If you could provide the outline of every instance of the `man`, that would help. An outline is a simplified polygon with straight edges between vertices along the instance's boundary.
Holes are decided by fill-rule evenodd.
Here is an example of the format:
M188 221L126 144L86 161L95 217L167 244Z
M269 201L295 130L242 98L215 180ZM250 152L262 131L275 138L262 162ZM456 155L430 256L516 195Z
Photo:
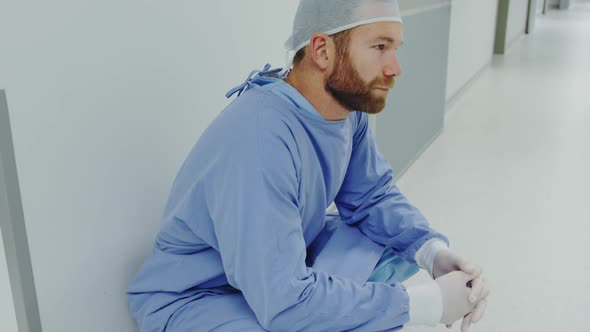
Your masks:
M398 4L395 0L303 0L300 4L288 48L296 54L291 71L285 71L277 79L277 72L266 68L229 93L241 94L204 132L190 153L176 178L153 250L128 290L131 310L142 331L380 331L399 329L408 324L452 324L463 317L462 331L483 316L489 291L480 271L448 249L446 237L431 229L422 214L408 202L392 182L394 172L379 153L368 125L367 114L380 112L384 107L387 94L401 72L396 53L403 40ZM414 262L428 270L434 281L407 289L399 283L413 273ZM334 201L339 213L326 215L326 209Z

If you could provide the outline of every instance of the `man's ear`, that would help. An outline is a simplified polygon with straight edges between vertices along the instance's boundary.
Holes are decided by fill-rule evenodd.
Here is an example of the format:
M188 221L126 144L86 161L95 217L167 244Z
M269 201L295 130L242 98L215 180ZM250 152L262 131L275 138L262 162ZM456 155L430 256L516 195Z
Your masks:
M335 45L333 39L329 36L325 34L321 33L317 33L312 36L310 40L310 44L308 47L308 52L310 56L311 61L318 67L324 71L329 70L335 58Z

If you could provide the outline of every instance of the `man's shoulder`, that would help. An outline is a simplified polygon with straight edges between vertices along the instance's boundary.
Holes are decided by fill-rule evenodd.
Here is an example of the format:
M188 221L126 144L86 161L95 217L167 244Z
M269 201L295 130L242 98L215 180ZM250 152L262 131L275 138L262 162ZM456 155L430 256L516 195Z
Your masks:
M262 89L252 88L239 97L228 106L224 112L229 117L245 125L247 124L253 127L252 130L272 132L276 134L283 133L289 133L291 127L297 126L298 120L289 104L272 92Z

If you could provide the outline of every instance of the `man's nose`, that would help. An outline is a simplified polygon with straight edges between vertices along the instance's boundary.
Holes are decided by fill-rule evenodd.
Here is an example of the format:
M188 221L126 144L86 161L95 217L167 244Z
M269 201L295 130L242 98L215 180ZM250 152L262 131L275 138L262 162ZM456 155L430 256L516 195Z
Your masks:
M385 64L384 71L384 75L388 77L396 77L400 76L402 72L400 63L399 62L397 55L395 54L392 58L388 59L387 63Z

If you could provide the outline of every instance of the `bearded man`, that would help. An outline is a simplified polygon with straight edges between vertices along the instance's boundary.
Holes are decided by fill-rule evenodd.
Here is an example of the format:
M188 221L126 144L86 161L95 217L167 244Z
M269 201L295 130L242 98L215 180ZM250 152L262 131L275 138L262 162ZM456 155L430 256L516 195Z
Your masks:
M396 51L403 43L402 25L397 0L301 0L288 46L294 57L284 70L271 70L269 65L259 72L253 72L244 83L227 94L240 94L207 128L189 154L175 180L152 252L128 289L131 310L142 331L391 331L409 324L451 324L462 318L464 332L484 314L489 291L480 269L451 251L446 237L430 228L426 219L406 198L393 183L393 170L379 152L368 124L368 115L384 110L387 95L401 73ZM426 269L434 280L424 284L406 288L401 283L420 268ZM333 202L338 213L325 212Z

